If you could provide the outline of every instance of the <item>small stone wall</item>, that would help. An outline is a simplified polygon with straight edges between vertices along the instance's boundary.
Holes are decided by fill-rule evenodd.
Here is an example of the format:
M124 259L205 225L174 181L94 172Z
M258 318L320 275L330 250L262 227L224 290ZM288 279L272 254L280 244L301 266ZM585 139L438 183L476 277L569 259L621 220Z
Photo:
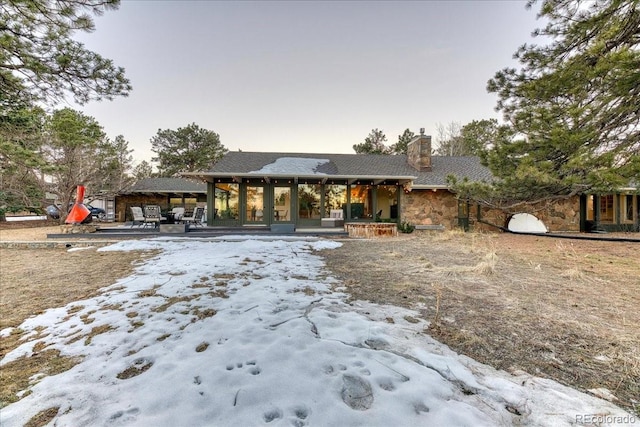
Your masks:
M522 205L516 212L510 213L495 209L481 208L481 219L492 224L500 226L507 227L509 220L513 213L528 213L535 216L543 222L550 232L579 232L580 228L580 207L579 196L574 197L566 200L558 200L541 203L534 205ZM495 227L477 222L474 225L474 229L480 231L496 231ZM470 210L470 220L476 221L477 215L477 208L473 206Z
M414 190L402 194L401 205L401 219L416 226L437 226L452 229L458 227L458 202L455 195L447 190ZM522 205L518 210L511 213L496 209L482 208L480 218L485 221L505 228L509 219L513 213L529 213L537 217L547 226L550 231L579 231L580 225L580 209L579 196L564 200L559 200L533 205ZM476 231L498 231L495 227L477 221L477 207L472 203L469 208L469 222L472 229Z
M189 225L187 224L160 224L160 225L159 229L160 233L185 233L189 231Z
M83 224L66 224L64 225L60 225L61 234L78 234L93 233L97 231L97 226L93 225Z
M391 237L395 237L398 235L397 224L393 223L345 223L345 231L348 233L349 237L356 238L370 238Z

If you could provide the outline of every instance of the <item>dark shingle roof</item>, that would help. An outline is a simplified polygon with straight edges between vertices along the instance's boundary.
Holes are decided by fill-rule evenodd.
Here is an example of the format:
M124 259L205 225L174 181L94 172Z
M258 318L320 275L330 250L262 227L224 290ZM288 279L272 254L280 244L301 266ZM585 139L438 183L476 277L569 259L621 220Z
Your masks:
M470 156L432 156L432 170L428 172L419 172L418 177L413 184L414 189L423 186L447 186L447 181L446 179L448 175L453 175L460 179L467 178L472 181L492 181L494 178L489 169L482 165L478 157Z
M164 178L148 178L137 181L134 185L127 189L126 193L201 193L206 194L207 190L206 184L204 182L183 178L178 178L166 177Z
M211 170L199 172L200 176L273 176L316 177L324 175L337 178L342 177L378 178L412 180L414 188L447 187L446 179L451 173L461 179L466 177L473 181L492 180L492 175L487 168L481 165L478 157L452 157L432 156L432 171L419 171L407 164L407 155L342 154L312 153L231 152L227 152L214 166ZM319 160L315 164L307 165L306 171L300 169L298 164L307 161L295 159ZM287 163L291 165L290 170L286 168Z

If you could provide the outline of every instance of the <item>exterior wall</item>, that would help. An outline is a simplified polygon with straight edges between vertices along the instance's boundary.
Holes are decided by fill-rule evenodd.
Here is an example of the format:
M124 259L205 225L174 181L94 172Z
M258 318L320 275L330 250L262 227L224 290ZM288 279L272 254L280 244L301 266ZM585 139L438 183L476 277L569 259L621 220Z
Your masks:
M406 221L414 225L441 225L448 229L458 228L458 201L455 195L447 190L414 190L410 192L404 192L401 197L401 220ZM519 212L531 213L543 221L550 231L569 231L578 232L580 228L580 204L579 197L576 197L566 200L532 206L524 206ZM506 227L511 214L495 209L481 208L480 213L480 218L485 221L499 226ZM471 205L469 211L469 222L474 231L497 231L497 228L477 221L478 217L476 206Z
M128 195L120 195L115 198L115 220L121 222L133 219L129 207L134 206L141 206L149 204L156 204L164 208L166 208L168 204L168 196L157 194L153 195L141 194L132 194Z
M557 232L561 231L570 232L580 232L580 202L579 195L569 199L541 203L534 205L524 205L519 209L517 213L529 213L535 216L541 220L551 232ZM510 213L495 209L481 208L480 213L481 220L503 227L507 227L509 219L514 212ZM471 207L470 219L474 224L475 231L496 231L496 228L477 221L478 216L476 207Z
M640 232L640 195L626 192L624 193L618 193L594 195L583 195L581 198L581 213L582 219L581 230L588 232L596 231L619 232Z
M457 227L458 205L457 199L454 194L446 190L419 190L415 189L409 192L404 192L401 196L400 206L401 212L401 221L405 221L415 225L442 225L447 229L451 229Z
M171 197L180 197L181 193L171 193L165 194L157 193L153 194L137 193L116 196L115 202L115 221L125 221L133 219L129 207L134 206L141 206L152 204L159 205L162 210L167 210L171 207L169 201ZM195 197L198 204L206 205L208 195L204 194L190 195L187 197Z

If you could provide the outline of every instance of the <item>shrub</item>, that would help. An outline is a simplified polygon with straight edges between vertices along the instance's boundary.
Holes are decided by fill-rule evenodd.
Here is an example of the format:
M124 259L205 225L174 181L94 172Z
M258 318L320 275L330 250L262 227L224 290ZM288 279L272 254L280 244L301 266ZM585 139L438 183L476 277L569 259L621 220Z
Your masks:
M402 233L411 233L415 230L415 226L405 221L403 221L399 224L398 225L398 230Z

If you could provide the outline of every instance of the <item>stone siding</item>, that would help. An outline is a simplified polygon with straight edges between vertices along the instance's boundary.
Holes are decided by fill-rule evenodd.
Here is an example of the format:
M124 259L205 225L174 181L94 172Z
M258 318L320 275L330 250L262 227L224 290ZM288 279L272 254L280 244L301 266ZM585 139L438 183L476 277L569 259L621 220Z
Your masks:
M406 221L414 225L426 225L431 226L440 225L447 229L458 228L458 202L456 196L447 190L414 190L401 194L401 220ZM579 196L566 200L562 200L531 206L523 206L519 212L530 213L538 218L552 231L566 231L577 232L580 228L580 221ZM495 225L506 227L511 214L495 209L481 208L481 219ZM496 231L499 229L477 221L477 208L474 204L470 204L469 211L469 221L471 229L477 231Z
M447 229L457 227L457 219L458 213L457 200L454 194L446 190L417 190L415 189L409 192L404 192L401 196L401 221L405 221L415 225L440 225Z
M492 224L504 227L507 227L511 215L515 213L529 213L540 219L551 232L580 232L580 204L579 197L576 196L569 199L550 202L539 203L534 205L524 205L516 212L509 213L495 209L481 208L481 219ZM474 223L474 230L496 230L496 228L488 225L476 222L477 214L477 207L472 207L470 216Z
M408 144L407 151L407 163L419 171L430 171L432 166L431 155L431 136L420 135L415 138Z

